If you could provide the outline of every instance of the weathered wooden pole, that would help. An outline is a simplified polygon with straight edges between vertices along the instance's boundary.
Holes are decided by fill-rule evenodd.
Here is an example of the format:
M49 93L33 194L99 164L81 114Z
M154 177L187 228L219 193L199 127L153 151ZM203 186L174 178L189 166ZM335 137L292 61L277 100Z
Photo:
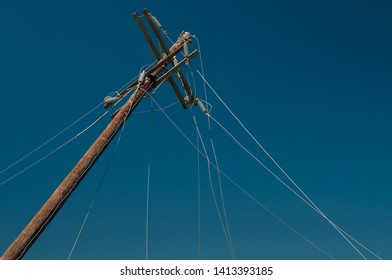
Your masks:
M184 43L190 41L190 33L184 32L170 49L171 55L164 55L158 62L146 75L144 82L139 86L105 129L70 172L47 201L20 234L3 254L0 259L5 260L10 260L21 259L56 215L78 185L101 155L127 119L142 99L146 92L157 85L155 81L157 77L161 74L164 68L170 61L174 53L178 53L183 47ZM125 94L122 91L120 95Z

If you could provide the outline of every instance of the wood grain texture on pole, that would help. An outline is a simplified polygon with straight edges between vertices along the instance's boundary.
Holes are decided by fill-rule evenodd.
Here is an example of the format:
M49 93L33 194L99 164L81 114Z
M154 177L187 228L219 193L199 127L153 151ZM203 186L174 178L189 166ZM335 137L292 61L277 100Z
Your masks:
M114 118L83 156L33 218L20 234L3 254L0 259L7 260L13 260L22 258L55 216L94 164L110 143L126 120L142 99L146 92L152 88L155 78L162 72L164 67L170 59L166 54L161 60L167 60L160 67L155 70L147 77L142 85L138 87ZM190 40L190 34L186 31L169 50L176 51L182 47L184 42Z

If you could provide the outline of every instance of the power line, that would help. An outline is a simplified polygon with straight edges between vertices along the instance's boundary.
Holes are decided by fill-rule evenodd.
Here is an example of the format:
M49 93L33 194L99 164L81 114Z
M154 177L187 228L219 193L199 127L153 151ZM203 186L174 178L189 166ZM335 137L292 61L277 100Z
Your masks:
M231 245L232 253L235 259L235 255L232 241L230 229L228 221L226 208L225 203L222 186L221 174L218 170L219 170L219 165L215 149L213 140L211 137L210 142L211 140L211 145L214 157L215 164L217 168L218 182L219 186L221 201L223 213L223 217L228 235L229 241L229 242Z
M83 134L98 122L109 112L107 110L105 113L98 118L92 123L80 132L50 152L36 161L20 171L7 179L4 181L0 183L0 187L15 178L22 174L33 167L47 158L62 148L76 139Z
M201 189L200 170L200 153L198 152L200 148L200 141L198 135L197 126L196 128L196 132L197 152L197 185L198 205L198 258L201 259Z
M101 102L89 111L80 117L75 121L53 136L38 146L28 153L17 160L6 168L1 171L0 170L0 174L4 173L5 172L11 168L27 158L37 151L39 150L52 141L65 132L79 122L90 114L103 104L103 102Z
M318 246L311 241L292 227L286 222L272 211L265 206L248 193L237 183L226 174L215 166L211 161L210 163L212 167L213 167L232 183L235 187L239 189L261 207L275 218L281 223L303 239L315 248L332 259L331 255L328 254ZM185 139L198 153L200 155L208 162L209 162L208 158L190 139L164 110L161 111L169 121L176 129ZM153 101L159 109L161 107L153 97Z
M311 209L312 208L330 223L331 225L349 244L362 258L367 259L359 250L346 236L340 229L336 224L331 221L316 205L305 193L293 180L283 169L276 161L250 132L234 113L228 106L214 89L208 82L202 74L197 70L198 74L213 92L219 100L235 119L245 131L255 142L264 152L279 169L289 180L300 192L306 199L310 203L307 203L309 206L312 205ZM305 201L302 197L295 192L289 187L279 178L255 157L241 144L218 122L215 120L236 142L254 158L266 169L276 178L284 185L292 191L299 197L304 201ZM211 114L207 114L208 117L211 118Z
M151 114L150 117L150 126L149 128L150 132L150 136L148 152L148 158L147 179L146 200L146 227L145 250L146 260L150 259L149 258L149 214L150 194L150 188L151 168L152 149L153 133L153 114ZM151 112L153 112L153 104L152 99L150 103L151 105Z
M118 147L123 131L124 131L125 123L124 123L121 130L115 146L111 156L106 167L96 191L91 202L88 210L81 226L74 242L67 259L68 259L69 261L73 254L75 248L78 242L82 232L88 219L96 200L102 188L104 180L105 179L113 159Z
M223 222L222 215L220 212L215 193L212 180L211 171L210 169L211 163L209 159L208 153L207 151L202 137L195 117L193 113L192 111L192 113L193 119L195 124L198 135L204 151L204 153L207 159L208 176L209 178L210 187L217 212L227 244L232 258L235 259L235 256L228 229L225 227L225 223Z
M317 208L312 205L301 196L286 183L270 169L264 164L255 156L238 141L224 126L209 114L208 115L209 119L210 118L222 128L240 147L253 158L272 175L287 188L314 210L317 213L323 216L338 232L349 244L355 250L356 250L365 260L366 258L351 241L349 241L347 237L341 232L333 222L328 219L318 211L318 208Z

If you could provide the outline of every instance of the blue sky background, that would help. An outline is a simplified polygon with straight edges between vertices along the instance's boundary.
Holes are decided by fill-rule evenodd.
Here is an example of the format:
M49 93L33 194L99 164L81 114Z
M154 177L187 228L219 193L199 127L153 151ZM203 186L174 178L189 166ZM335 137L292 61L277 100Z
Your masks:
M108 93L118 89L138 74L142 66L153 61L146 43L131 14L146 7L158 18L173 40L184 30L196 35L200 42L206 78L254 135L306 193L335 223L384 259L392 259L392 190L391 76L392 72L391 1L230 1L223 4L211 1L90 1L23 1L0 2L0 83L1 105L0 171L4 169L99 104ZM160 112L133 115L127 123L109 169L72 257L76 259L145 259L145 237L147 170L149 153L151 157L149 240L149 259L231 259L212 198L205 161L201 160L201 243L198 238L197 152ZM328 223L296 197L244 152L215 123L209 133L205 117L194 108L206 144L213 138L220 168L255 198L336 259L357 259L361 258ZM70 144L14 179L0 186L0 252L4 251L34 215L111 119L107 116L102 121ZM222 177L223 192L234 251L238 259L329 259L325 255L284 226ZM66 259L115 148L113 143L78 188L58 215L26 255L24 259ZM86 118L23 162L0 174L0 184L54 149L83 129L105 111L101 107ZM208 99L213 106L212 114L264 163L277 172L273 166L209 90ZM166 111L195 144L196 134L191 112L178 105ZM162 107L176 102L176 96L168 85L163 85L154 96ZM196 81L195 91L204 100L203 83L195 71L201 67L197 57L191 64ZM138 110L149 110L151 101L146 98ZM218 178L212 169L214 188L218 195ZM184 73L191 79L191 71L184 67Z

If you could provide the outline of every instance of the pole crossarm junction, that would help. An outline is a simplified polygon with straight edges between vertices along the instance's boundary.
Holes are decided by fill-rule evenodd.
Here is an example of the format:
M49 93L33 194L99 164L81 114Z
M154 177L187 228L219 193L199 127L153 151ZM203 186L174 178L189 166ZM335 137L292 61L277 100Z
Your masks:
M186 109L189 104L194 102L194 97L189 85L187 81L184 77L180 70L178 70L177 73L180 80L188 96L188 101L184 98L174 80L170 75L167 79L184 109ZM143 13L150 27L158 41L160 46L163 48L166 55L170 55L170 51L158 30L158 28L152 19L152 15L148 11L148 10L144 8ZM161 55L156 45L154 44L152 39L148 32L139 15L135 12L133 15L134 18L142 32L146 40L157 59L160 59ZM171 59L170 64L175 67L174 61ZM166 73L169 70L165 70Z

